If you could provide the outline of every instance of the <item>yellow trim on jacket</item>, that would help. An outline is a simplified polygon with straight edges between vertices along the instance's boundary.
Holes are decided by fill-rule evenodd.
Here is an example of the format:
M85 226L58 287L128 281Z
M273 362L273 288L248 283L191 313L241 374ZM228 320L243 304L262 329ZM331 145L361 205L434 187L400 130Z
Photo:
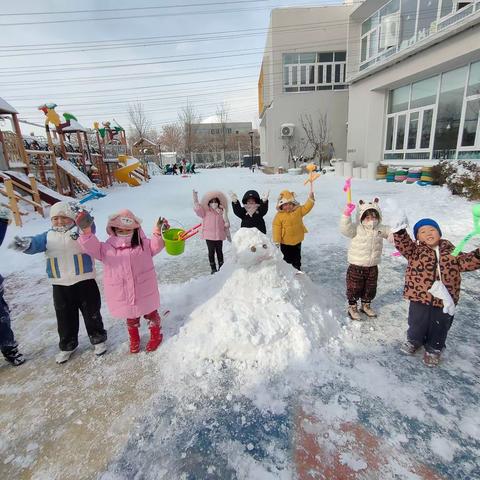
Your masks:
M272 230L274 243L279 243L287 245L295 245L303 241L304 237L304 234L308 232L303 223L303 217L310 212L314 205L314 201L308 198L304 205L300 205L291 212L279 211L274 217Z

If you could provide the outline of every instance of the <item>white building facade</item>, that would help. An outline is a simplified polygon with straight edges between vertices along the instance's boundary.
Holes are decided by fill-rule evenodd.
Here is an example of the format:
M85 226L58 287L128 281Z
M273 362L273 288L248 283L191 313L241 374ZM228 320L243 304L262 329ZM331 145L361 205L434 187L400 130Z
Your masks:
M310 119L316 129L321 118L328 131L327 140L332 143L336 157L346 158L348 100L347 67L347 35L349 14L354 10L352 6L341 5L329 7L282 8L272 10L269 28L259 80L260 153L262 163L272 167L285 167L293 166L293 156L313 154L303 125Z
M350 14L347 54L347 80L350 85L349 91L347 160L359 166L372 162L408 165L431 165L442 159L480 159L480 0L469 2L457 2L450 0L367 0Z

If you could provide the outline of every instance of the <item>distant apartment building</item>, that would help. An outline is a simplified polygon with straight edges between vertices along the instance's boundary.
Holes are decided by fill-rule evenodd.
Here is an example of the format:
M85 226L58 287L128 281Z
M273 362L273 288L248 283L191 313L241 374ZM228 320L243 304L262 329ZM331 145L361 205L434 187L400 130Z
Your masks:
M367 0L353 10L349 18L349 34L347 50L347 80L350 84L347 159L359 165L369 162L409 165L429 165L444 159L480 159L480 1L424 0Z
M260 150L262 162L270 166L292 167L292 157L312 155L312 148L302 124L311 122L316 130L320 120L328 130L328 139L333 145L336 157L345 158L346 152L348 102L348 90L346 62L349 15L354 9L350 4L324 7L278 8L272 10L258 85L260 128Z

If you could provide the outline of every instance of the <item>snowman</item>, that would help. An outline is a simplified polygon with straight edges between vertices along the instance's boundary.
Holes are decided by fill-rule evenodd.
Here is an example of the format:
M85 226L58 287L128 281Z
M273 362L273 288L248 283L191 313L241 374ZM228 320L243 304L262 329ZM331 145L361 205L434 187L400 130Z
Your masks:
M338 323L320 302L323 295L318 287L311 282L307 275L297 275L297 270L283 261L281 253L268 237L255 228L240 228L232 238L232 257L212 280L217 288L208 288L204 290L206 297L210 292L210 298L194 310L180 331L177 341L189 343L188 350L192 360L208 359L213 360L225 359L246 362L260 368L279 371L284 369L292 362L300 362L306 360L312 349L325 343L337 333Z

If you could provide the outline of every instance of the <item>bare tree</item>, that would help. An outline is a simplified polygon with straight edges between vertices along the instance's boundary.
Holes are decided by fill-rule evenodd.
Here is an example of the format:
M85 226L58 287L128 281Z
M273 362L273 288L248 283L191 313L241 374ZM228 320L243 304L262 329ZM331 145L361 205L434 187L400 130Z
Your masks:
M308 141L303 138L298 138L295 134L291 136L284 138L284 144L283 149L286 149L288 153L288 164L293 163L295 169L297 166L297 162L302 159L308 146Z
M187 104L183 107L181 109L178 115L178 119L181 127L182 128L183 138L184 153L186 157L190 157L192 152L195 147L196 139L196 133L193 124L201 122L201 116L197 112L195 108L192 104L187 101Z
M173 123L172 124L164 125L162 129L162 132L159 138L159 142L165 151L176 152L180 150L182 145L183 135L183 130L181 126L177 124Z
M135 142L141 138L148 138L152 132L151 123L146 114L142 103L138 101L136 103L130 104L128 108L128 112L129 120L131 124L131 135Z
M220 124L220 137L221 145L222 161L225 168L226 166L226 158L225 154L227 147L227 135L226 124L228 123L229 115L229 107L224 101L222 104L218 105L216 111L216 115L218 119L218 123Z
M300 122L305 134L307 143L311 148L312 152L309 158L314 161L318 156L319 162L319 166L322 167L324 162L329 156L330 136L330 132L328 118L328 114L319 112L318 117L314 120L310 114L300 115Z

